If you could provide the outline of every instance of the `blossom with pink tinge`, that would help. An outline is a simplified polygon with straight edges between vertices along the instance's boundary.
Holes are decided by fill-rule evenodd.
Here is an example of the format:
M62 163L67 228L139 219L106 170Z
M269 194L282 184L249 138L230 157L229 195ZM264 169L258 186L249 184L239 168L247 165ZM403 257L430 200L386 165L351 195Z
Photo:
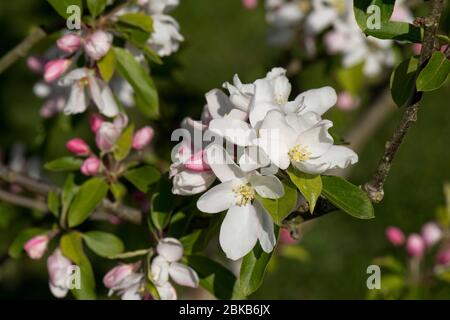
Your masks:
M257 7L259 1L257 0L242 0L242 3L245 8L249 9L253 9Z
M133 273L134 273L134 265L130 264L124 264L116 266L112 269L104 276L103 280L104 286L110 289L117 286L127 277Z
M67 59L55 59L57 60L52 60L46 63L44 67L44 80L48 83L49 83L53 82L61 77L67 70L71 64L71 60Z
M111 35L101 30L98 30L87 36L84 48L87 55L92 59L96 61L99 60L107 54L110 49L112 44L112 40L113 40Z
M389 241L395 246L399 246L403 245L405 241L405 237L403 232L399 228L390 226L386 230L386 236Z
M95 156L91 156L84 161L81 167L81 172L86 176L95 176L99 171L101 165L101 161L96 157Z
M359 103L359 98L355 97L348 92L344 91L338 94L337 104L337 107L341 109L341 110L348 111L352 110L358 107Z
M47 249L47 244L48 246L49 239L48 235L39 235L32 238L25 243L24 248L24 249L30 258L36 260L41 259Z
M436 259L436 263L440 265L450 265L450 247L445 247L438 252Z
M118 128L113 124L108 122L103 122L100 127L96 133L96 143L99 149L103 151L110 151L115 144L121 133L121 130Z
M64 256L58 247L47 260L47 267L49 275L49 283L50 289L53 295L58 298L62 298L66 296L69 290L70 282L70 278L72 274L72 262Z
M145 148L152 140L154 136L154 129L148 126L139 130L134 134L133 141L132 145L134 149L139 150L141 150Z
M439 241L442 237L442 231L438 224L433 222L429 222L422 226L421 234L427 246L430 247L432 246Z
M122 300L142 300L141 291L141 283L145 276L141 273L136 272L140 266L140 262L136 264L124 264L117 266L112 269L104 276L103 281L104 285L109 289L108 295L110 296L115 293L119 294Z
M90 127L92 131L92 132L96 133L100 128L103 122L103 118L98 114L92 114L90 118Z
M26 63L27 63L27 67L32 71L39 74L43 72L45 63L43 61L41 58L34 56L30 56L29 58L28 56Z
M68 151L76 155L81 156L89 155L90 153L90 149L89 147L83 139L79 138L76 138L69 140L66 145Z
M71 54L75 52L80 48L81 44L81 39L78 35L70 33L63 36L59 39L57 41L57 47L61 50L67 53Z
M419 258L423 256L426 247L425 243L423 239L420 235L416 234L412 234L408 237L406 246L407 252L409 256Z
M289 230L285 228L282 228L280 234L280 239L281 243L288 245L295 244L299 242L298 240L294 239L291 235Z

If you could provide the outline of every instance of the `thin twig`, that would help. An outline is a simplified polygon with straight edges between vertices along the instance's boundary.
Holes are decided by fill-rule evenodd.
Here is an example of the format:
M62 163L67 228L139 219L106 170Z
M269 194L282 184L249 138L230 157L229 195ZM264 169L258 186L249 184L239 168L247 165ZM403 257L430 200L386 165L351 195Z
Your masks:
M413 123L417 120L417 116L420 102L422 97L422 93L416 93L407 107L403 116L391 139L387 142L384 153L371 180L362 187L368 194L373 203L381 202L384 196L384 184L389 173L392 163L396 156L399 149L403 142L405 137ZM430 12L429 16L423 19L425 31L420 58L420 70L426 62L431 56L435 47L436 34L441 16L444 6L444 0L432 0Z
M0 179L11 184L16 184L21 186L27 190L36 194L46 197L50 191L60 193L61 189L41 181L36 180L20 173L15 172L9 169L4 166L0 165ZM105 198L98 208L99 211L105 212L113 215L119 218L135 224L140 224L143 216L139 210L123 205L115 203ZM23 201L15 202L11 202L20 198L5 197L0 199L1 200L21 206L30 208L31 202L27 202L24 197L20 196ZM47 212L48 210L46 203L40 204L33 203L42 211Z
M43 212L47 212L48 211L46 203L40 200L36 199L32 199L19 195L1 190L0 191L0 201L6 202L12 204L22 207L26 208Z

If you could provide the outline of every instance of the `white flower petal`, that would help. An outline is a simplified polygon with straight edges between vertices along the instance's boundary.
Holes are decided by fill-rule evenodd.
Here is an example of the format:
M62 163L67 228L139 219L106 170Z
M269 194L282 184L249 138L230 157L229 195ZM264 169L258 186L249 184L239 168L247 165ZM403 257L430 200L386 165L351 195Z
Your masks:
M276 243L276 238L274 232L274 223L272 218L258 201L255 201L254 205L256 210L258 221L259 219L259 224L258 237L260 244L262 248L265 252L270 253L273 249Z
M237 145L242 146L249 146L256 137L256 133L251 129L249 124L242 120L234 119L229 116L225 116L227 117L212 120L209 125L209 130L223 137L230 142Z
M140 284L138 283L124 290L122 295L121 298L123 300L142 300L142 298L140 294L139 295Z
M177 300L177 295L176 291L172 285L168 282L164 283L166 284L160 286L156 286L156 288L160 297L161 300Z
M169 273L171 278L178 284L184 286L195 288L197 288L199 284L199 279L197 273L191 268L190 267L180 263L172 263L170 264Z
M328 129L332 126L332 122L327 120L323 120L317 124L317 125L306 131L300 134L296 142L302 146L306 146L309 153L310 151L312 159L321 156L328 151L333 144L333 140L332 136L328 133Z
M174 238L165 238L161 240L160 240L158 244L156 249L158 254L165 258L168 262L175 262L180 260L183 256L183 246L180 241Z
M255 209L253 205L249 204L245 206L232 206L228 211L222 223L220 231L219 240L221 246L227 257L232 260L237 260L241 258L251 251L255 245L258 238L258 228L259 224Z
M169 276L169 264L166 259L161 256L157 256L152 260L151 267L151 271L154 283L158 285L162 285L168 282Z
M64 298L67 294L69 290L68 288L64 287L57 286L53 285L50 281L49 286L50 290L53 295L57 298Z
M225 95L220 89L214 89L210 91L205 95L207 102L207 107L213 119L221 118L225 116L233 110L233 106L228 96Z
M112 117L116 116L118 112L118 108L111 91L109 87L101 80L94 77L89 77L89 88L91 96L93 100L99 109L101 113L108 117Z
M309 112L313 112L321 116L332 107L336 104L337 100L337 96L336 91L331 87L327 86L321 88L309 90L299 95L295 100L302 102L301 114Z
M224 211L233 206L236 201L236 197L233 191L234 183L233 181L229 181L220 184L212 188L205 193L198 199L197 204L197 208L201 211L207 213L216 213Z
M243 153L239 160L239 166L244 172L248 172L270 165L270 160L263 150L256 146L250 146L245 148Z
M88 101L84 87L84 86L78 83L76 83L72 86L69 98L66 105L64 109L64 113L67 115L72 114L76 114L84 112L87 109Z
M225 182L230 181L236 179L242 179L244 175L242 171L234 162L230 156L222 146L216 145L210 145L206 150L206 152L208 163L212 170L220 181Z
M257 173L249 175L249 181L258 194L263 198L276 199L280 198L284 196L284 188L281 182L276 176L272 175L268 175L264 176Z
M58 83L61 86L68 87L66 86L71 86L75 83L84 78L89 76L90 74L89 70L85 68L77 68L79 69L75 69L68 73L59 80Z

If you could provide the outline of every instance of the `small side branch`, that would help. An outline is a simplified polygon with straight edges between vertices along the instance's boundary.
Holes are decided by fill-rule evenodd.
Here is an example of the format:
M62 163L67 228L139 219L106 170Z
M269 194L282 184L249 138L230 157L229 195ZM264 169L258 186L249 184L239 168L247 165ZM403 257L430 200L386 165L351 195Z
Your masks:
M381 202L384 196L384 184L389 173L392 164L402 143L412 124L416 121L420 102L422 96L420 92L413 97L411 102L406 108L405 112L399 124L393 134L391 139L387 142L384 153L371 180L362 187L368 194L373 203L377 203ZM432 0L430 12L429 16L423 19L422 23L425 29L424 38L420 58L420 66L423 67L426 62L431 56L435 49L436 35L438 28L441 15L444 8L445 0Z

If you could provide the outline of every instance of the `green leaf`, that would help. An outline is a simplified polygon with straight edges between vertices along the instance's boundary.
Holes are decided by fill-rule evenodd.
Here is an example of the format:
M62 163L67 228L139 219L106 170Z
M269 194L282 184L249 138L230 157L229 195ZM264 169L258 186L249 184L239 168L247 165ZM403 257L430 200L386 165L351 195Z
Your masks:
M219 228L223 219L220 214L217 214L208 219L208 223L200 229L194 229L191 233L184 236L179 239L183 246L185 255L189 255L200 252L206 249L210 242L212 238L216 235Z
M187 262L198 274L200 281L200 285L211 293L217 298L221 300L228 300L232 298L237 280L233 273L218 263L206 257L195 255L187 256Z
M149 186L159 180L161 176L160 172L155 168L151 166L147 165L142 167L135 169L130 170L124 173L124 177L130 182L139 190L144 193L148 192Z
M108 187L107 183L101 178L92 178L84 183L80 188L75 197L69 209L68 214L68 226L71 228L76 226L80 224L88 218L89 216L107 195Z
M409 103L416 91L416 78L417 70L419 66L419 61L418 57L412 57L402 62L396 67L391 76L390 86L391 88L391 94L394 101L400 108L408 103Z
M287 172L292 182L294 183L305 198L309 202L310 212L313 213L316 203L322 191L322 180L320 175L312 175L301 172L290 166L287 171Z
M140 249L142 250L138 250L127 252L122 253L114 255L108 256L108 259L120 259L120 260L124 259L128 259L132 258L139 257L146 255L150 252L149 251L148 249Z
M81 159L72 157L70 156L66 156L68 157L63 157L49 162L44 165L44 168L50 171L72 171L79 170L81 166L83 161Z
M435 51L429 61L424 68L420 73L417 80L417 90L426 92L431 91L438 89L443 86L450 72L450 62L444 53L440 51Z
M423 37L423 30L420 28L408 23L404 22L390 21L394 7L395 0L359 0L354 2L354 10L356 21L363 32L367 35L373 36L380 39L392 39L400 41L421 42ZM367 9L373 5L378 6L381 10L380 24L379 28L374 28L370 25L374 22L373 17L375 17L374 12L367 13Z
M143 13L128 13L119 17L120 22L142 30L148 33L152 33L153 31L153 21L152 17Z
M289 184L283 183L284 187L285 193L283 197L279 199L272 199L262 198L261 196L257 195L258 200L266 210L272 217L275 223L279 226L281 226L283 221L295 208L297 201L297 189L293 186Z
M105 8L107 4L107 0L87 0L87 6L92 17L95 18L104 11Z
M159 101L158 94L153 81L146 70L143 67L133 56L133 55L126 50L121 48L115 48L117 60L117 71L128 81L135 91L137 100L139 103L140 107L148 117L155 118L159 117Z
M35 236L47 233L49 231L44 229L38 228L30 228L28 229L22 230L14 240L10 246L8 252L11 257L16 259L20 257L22 252L23 252L23 248L26 242Z
M48 194L47 200L47 204L50 212L57 218L59 217L61 202L59 196L56 192L52 191L51 190Z
M323 196L338 208L352 216L361 219L370 219L374 218L374 210L371 202L366 193L361 190L361 189L340 177L332 176L322 176L323 188Z
M390 270L394 272L401 273L405 272L405 269L403 265L399 260L392 256L385 256L383 257L379 257L374 259L373 264L383 267Z
M71 15L74 13L72 13L68 14L67 11L68 7L74 5L79 7L82 15L83 8L82 1L83 0L47 0L47 1L54 9L60 16L66 19Z
M264 252L258 242L254 249L244 257L242 261L240 272L239 284L234 296L239 299L244 298L248 296L254 292L261 286L267 266L272 256L273 252L269 253ZM274 234L278 235L278 229L277 227Z
M61 196L62 208L61 218L64 220L67 214L69 208L72 202L72 201L79 189L79 188L75 183L73 174L70 174L67 178L64 184ZM62 221L62 225L66 225L66 221Z
M147 45L148 40L150 36L150 33L146 32L139 28L138 28L125 24L119 22L119 23L115 24L116 31L127 41L134 44L140 44L138 45L143 46Z
M75 297L80 300L92 300L96 298L95 289L95 282L94 275L91 264L89 260L84 253L81 234L78 232L71 232L62 236L60 243L60 247L63 254L66 257L70 260L80 268L80 285L79 289L75 288L71 290Z
M109 82L114 74L116 66L116 60L115 51L111 48L106 55L99 61L98 60L97 64L100 74L105 82Z
M124 245L121 239L112 234L100 231L91 231L81 234L87 246L94 252L100 256L105 257L113 256L124 252Z
M121 183L113 183L115 184L111 184L110 189L115 198L118 202L121 202L124 196L126 195L127 191L126 187Z
M167 226L170 221L170 218L176 203L175 202L175 198L171 191L171 185L170 181L166 175L160 179L155 192L152 197L150 213L151 224L159 230L163 230Z
M131 124L131 125L127 127L117 141L115 145L114 156L117 161L121 161L126 158L129 154L130 153L133 141L134 129L134 124Z

